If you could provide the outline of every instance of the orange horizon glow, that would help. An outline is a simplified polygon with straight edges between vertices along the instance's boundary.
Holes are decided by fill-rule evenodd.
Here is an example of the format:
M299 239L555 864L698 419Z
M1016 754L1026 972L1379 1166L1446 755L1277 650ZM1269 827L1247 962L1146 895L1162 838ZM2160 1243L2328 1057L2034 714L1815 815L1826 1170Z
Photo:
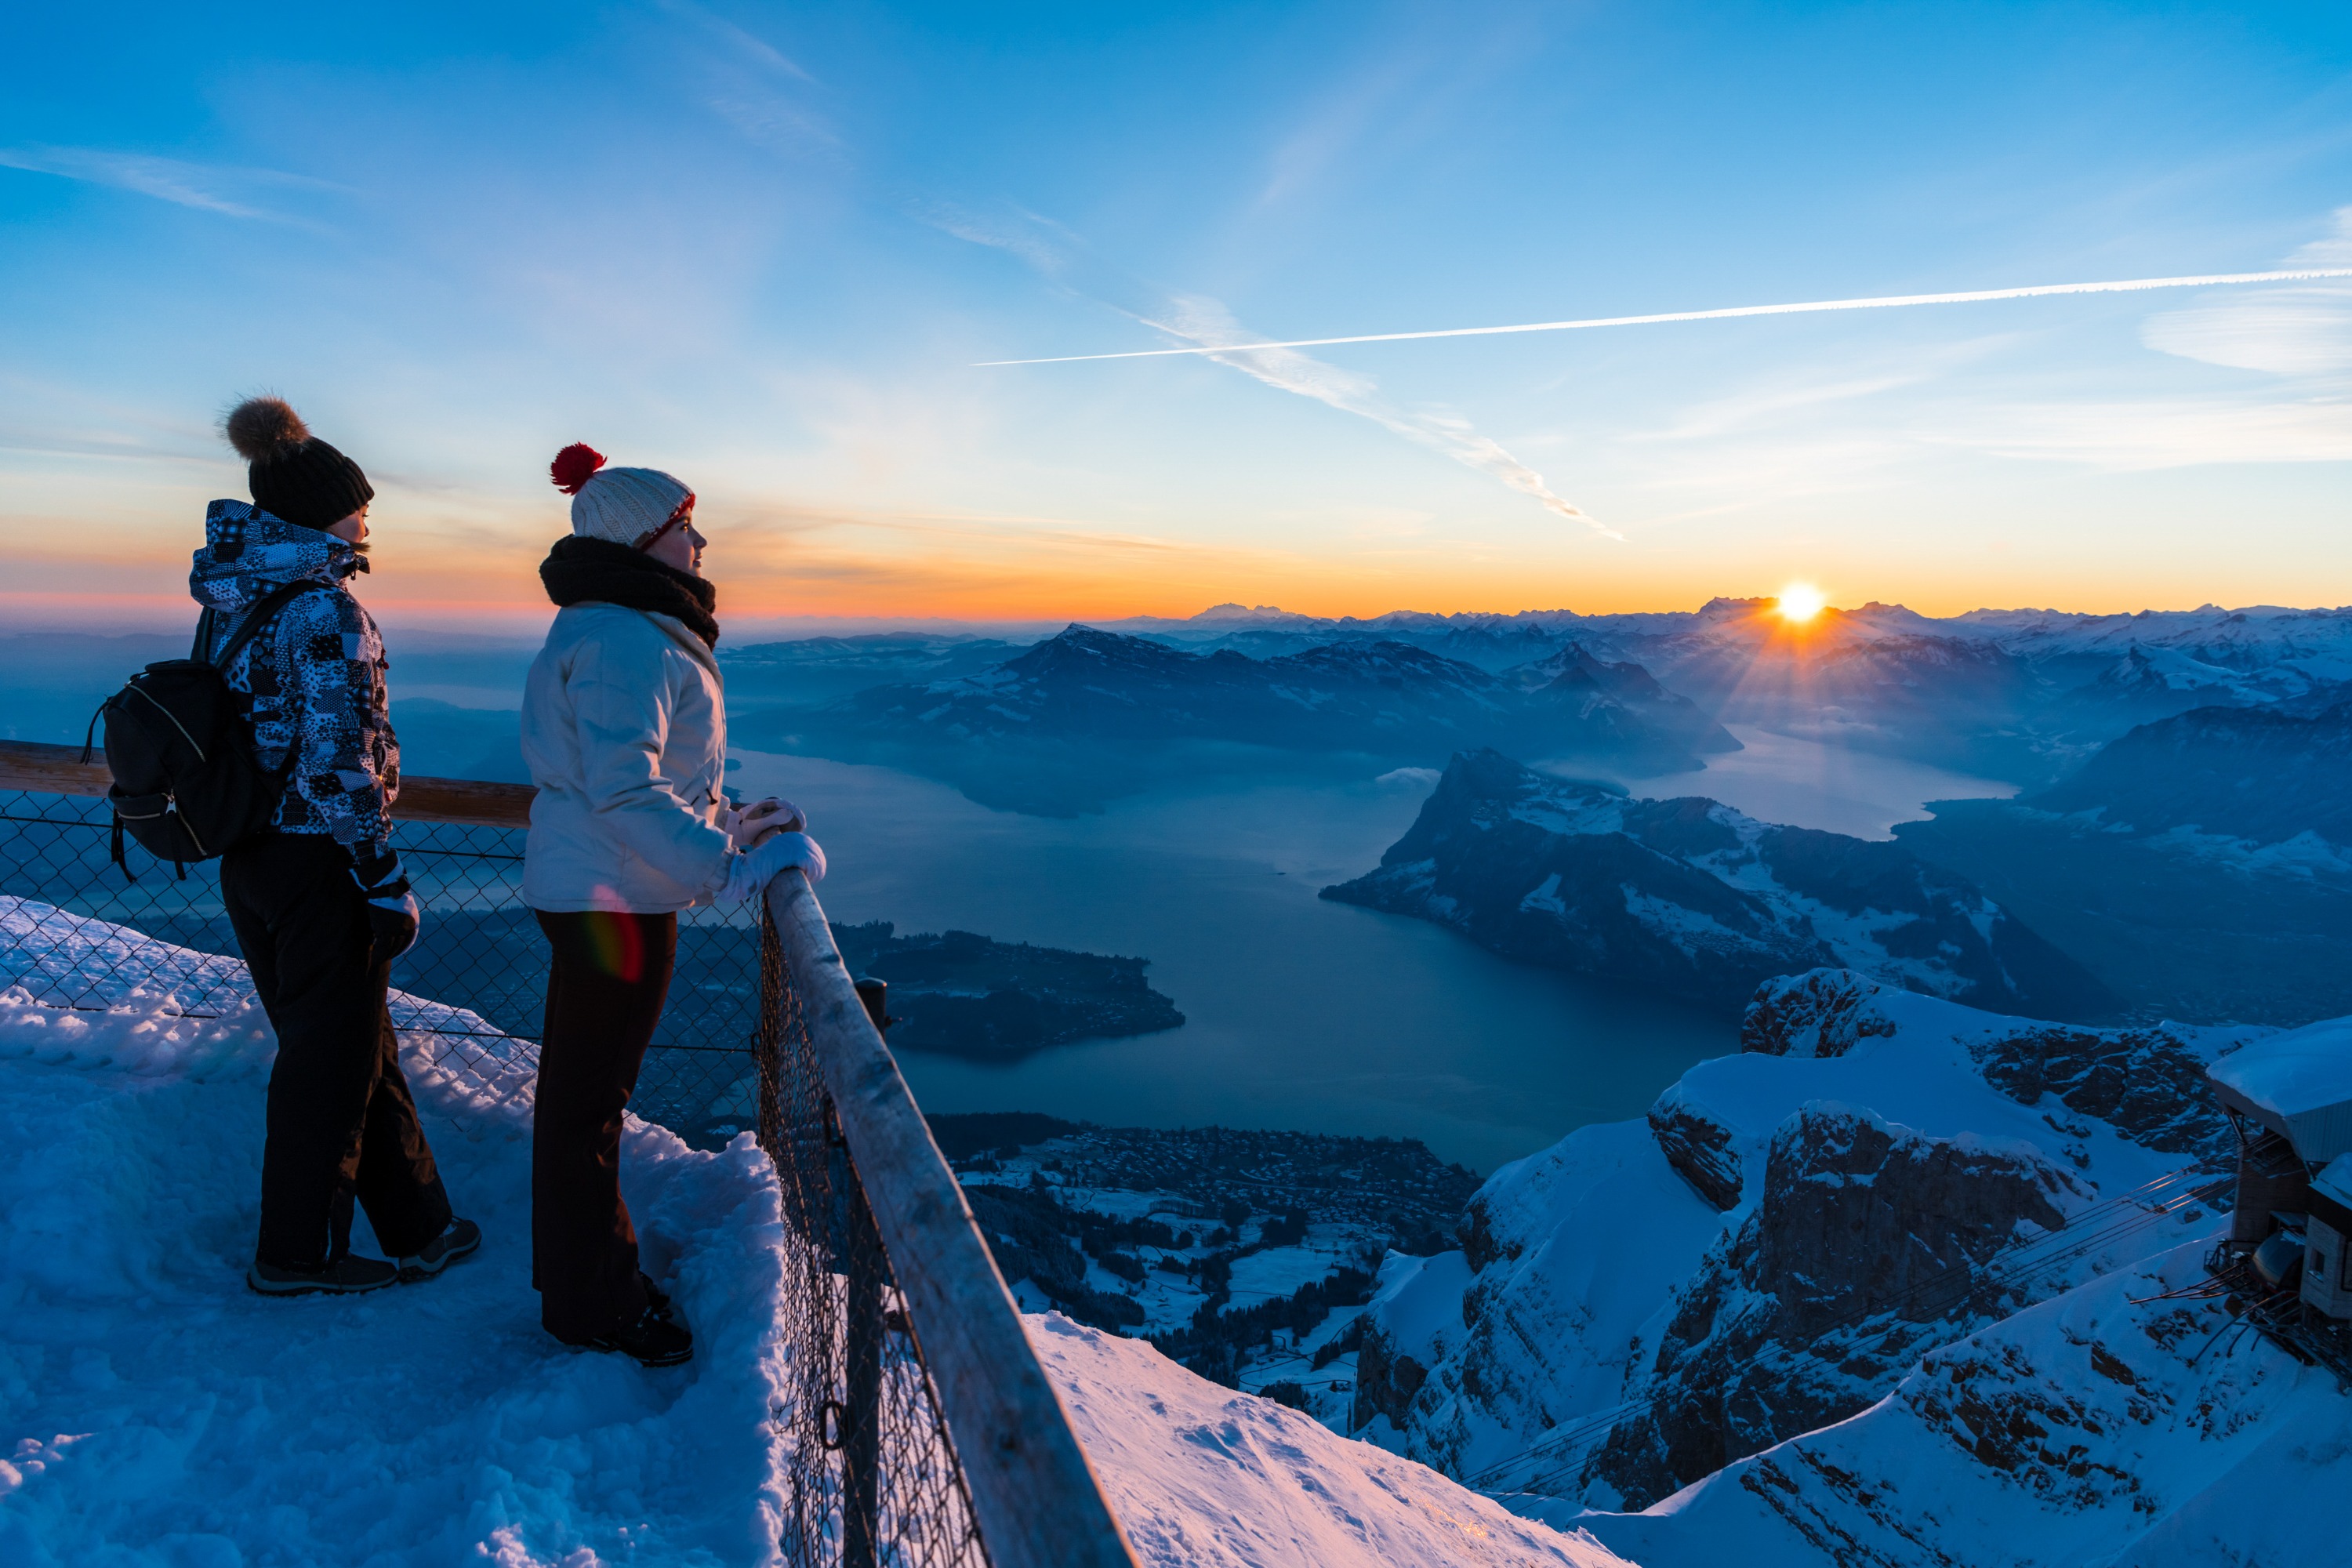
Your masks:
M1825 602L1802 617L1793 613L1807 582L1759 592L1755 563L1667 553L1640 562L1572 550L1528 560L1501 550L1433 549L1419 539L1376 539L1336 553L1109 531L1075 521L804 512L713 518L705 570L719 586L721 621L1097 623L1143 616L1183 619L1221 603L1271 606L1309 616L1370 618L1391 611L1510 615L1533 609L1592 615L1693 611L1716 596L1748 600L1794 631L1817 627ZM371 573L355 584L361 599L387 625L443 623L519 636L550 616L537 569L553 529L543 516L436 516L428 511L375 530ZM150 514L111 531L103 559L86 552L87 531L44 520L7 542L11 584L0 592L0 624L115 629L176 626L194 611L184 586L193 528ZM1848 602L1874 599L1938 617L1979 608L2039 607L2087 615L2279 603L2274 584L2204 581L2192 590L2160 574L2133 583L2103 562L2097 574L1977 568L1929 575L1890 563L1862 561L1842 566L1841 578L1876 584ZM2307 585L2296 599L2313 607L2329 603Z

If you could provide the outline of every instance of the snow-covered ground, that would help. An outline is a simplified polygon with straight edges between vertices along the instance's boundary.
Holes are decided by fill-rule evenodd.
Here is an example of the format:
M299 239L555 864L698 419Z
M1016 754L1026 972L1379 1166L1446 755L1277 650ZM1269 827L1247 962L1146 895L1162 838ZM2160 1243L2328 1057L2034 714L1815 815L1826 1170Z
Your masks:
M528 1049L474 1037L462 1062L433 1029L481 1030L479 1020L425 1003L403 1003L404 1055L454 1199L486 1228L484 1251L437 1279L351 1300L256 1298L242 1282L256 1223L264 1089L275 1041L230 967L116 928L10 900L0 914L0 1563L223 1568L246 1563L719 1564L772 1563L790 1457L773 1415L788 1395L774 1175L748 1135L718 1153L693 1151L658 1127L630 1123L623 1174L650 1270L676 1293L698 1338L695 1363L665 1372L562 1348L541 1331L529 1277ZM1155 1565L1570 1564L1599 1568L1620 1561L1587 1539L1520 1519L1422 1466L1339 1437L1301 1415L1202 1381L1142 1345L1038 1316L1030 1328L1144 1562ZM75 1008L58 1005L57 979L79 976ZM205 1007L184 1006L189 982L205 986Z
M1417 1568L1453 1563L1488 1565L1570 1564L1599 1568L1622 1562L1588 1538L1519 1518L1422 1466L1335 1435L1305 1414L1193 1377L1145 1345L1048 1316L1032 1320L1032 1337L1071 1408L1078 1432L1143 1563L1177 1568L1240 1568L1245 1564L1295 1564L1301 1568L1376 1563Z

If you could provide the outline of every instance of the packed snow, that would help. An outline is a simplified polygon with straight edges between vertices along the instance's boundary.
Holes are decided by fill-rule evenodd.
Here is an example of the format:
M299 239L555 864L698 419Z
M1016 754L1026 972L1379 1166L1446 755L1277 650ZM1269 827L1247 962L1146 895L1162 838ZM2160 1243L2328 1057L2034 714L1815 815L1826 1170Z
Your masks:
M774 1563L791 1458L779 1415L789 1394L776 1181L750 1136L707 1153L633 1118L622 1164L648 1269L675 1294L698 1339L692 1364L663 1371L562 1347L541 1332L529 1278L529 1048L460 1012L399 997L404 1058L457 1209L485 1227L484 1250L438 1279L357 1298L260 1299L243 1284L256 1223L264 1091L275 1042L236 964L25 900L0 910L0 1138L11 1150L0 1184L0 1563L222 1568L242 1563L493 1564L498 1566ZM1179 1565L1614 1564L1589 1538L1525 1521L1423 1467L1336 1436L1306 1415L1199 1379L1145 1345L1039 1316L1029 1328L1144 1563Z
M1336 1435L1307 1415L1195 1378L1138 1341L1120 1339L1050 1315L1032 1320L1032 1338L1071 1409L1077 1430L1142 1563L1171 1568L1231 1568L1276 1563L1314 1568L1345 1564L1570 1565L1603 1568L1621 1560L1581 1535L1523 1520L1419 1465Z

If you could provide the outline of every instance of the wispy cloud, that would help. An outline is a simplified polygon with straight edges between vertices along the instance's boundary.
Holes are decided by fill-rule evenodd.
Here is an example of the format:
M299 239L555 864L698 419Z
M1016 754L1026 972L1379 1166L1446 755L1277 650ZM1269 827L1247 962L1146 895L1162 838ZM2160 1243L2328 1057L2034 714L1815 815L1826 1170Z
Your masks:
M692 0L656 0L660 9L692 25L713 47L697 51L710 78L703 98L708 107L750 142L771 152L797 155L809 153L837 160L845 151L842 139L822 115L803 101L809 90L821 85L814 74L764 39Z
M736 51L740 58L813 85L817 79L802 66L757 36L690 0L656 0L661 9L694 22Z
M1303 396L1370 422L1408 441L1488 475L1564 519L1585 524L1603 538L1623 538L1551 489L1539 473L1450 409L1402 410L1381 395L1376 380L1289 350L1228 347L1253 340L1220 300L1159 290L1104 263L1066 230L1025 211L993 218L942 203L908 206L911 216L956 237L1015 256L1061 289L1176 338L1198 353L1278 390Z
M1249 342L1250 336L1218 301L1198 297L1179 297L1166 317L1147 320L1147 324L1210 351L1205 355L1273 387L1312 399L1369 421L1398 436L1494 478L1566 520L1583 523L1602 536L1622 541L1622 537L1553 491L1539 474L1492 438L1479 433L1465 418L1447 411L1407 412L1381 398L1375 380L1288 350L1224 350L1218 345Z
M0 148L0 166L127 190L176 205L241 218L289 223L299 220L252 205L240 197L247 188L257 185L331 190L341 189L330 182L273 170L210 165L143 154L84 148L29 144Z
M2142 327L2142 342L2156 351L2216 364L2296 377L2330 377L2352 371L2352 279L2338 279L2274 288L2151 317ZM2352 268L2352 206L2336 210L2334 233L2294 252L2293 265L2315 268Z

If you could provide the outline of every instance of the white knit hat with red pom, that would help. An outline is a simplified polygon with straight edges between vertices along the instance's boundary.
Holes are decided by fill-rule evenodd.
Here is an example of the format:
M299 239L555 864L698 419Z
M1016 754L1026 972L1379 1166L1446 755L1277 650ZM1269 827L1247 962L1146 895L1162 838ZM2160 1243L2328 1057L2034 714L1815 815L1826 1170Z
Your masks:
M571 497L571 524L575 536L593 537L633 547L694 503L694 491L670 474L649 468L604 467L604 457L583 444L575 443L561 451L550 467L553 483Z

